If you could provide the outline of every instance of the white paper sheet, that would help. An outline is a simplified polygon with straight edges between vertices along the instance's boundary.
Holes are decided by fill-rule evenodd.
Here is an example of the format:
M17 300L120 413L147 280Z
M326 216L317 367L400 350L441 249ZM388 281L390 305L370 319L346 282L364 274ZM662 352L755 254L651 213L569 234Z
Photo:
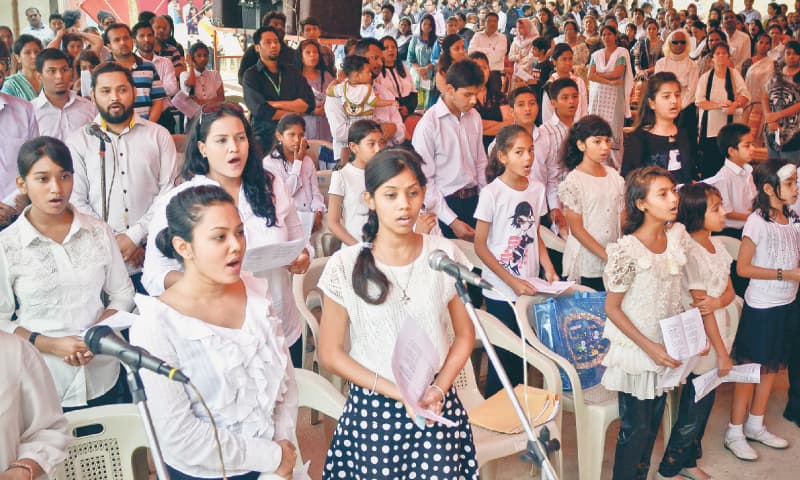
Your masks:
M95 324L83 331L81 334L82 338L90 328L101 325L106 326L118 331L129 327L139 319L139 315L134 314L122 311L118 311L118 312Z
M574 285L575 281L555 281L550 283L543 279L536 277L538 278L527 278L526 280L530 282L536 289L538 293L541 293L557 295L562 293Z
M693 356L697 355L706 349L708 340L706 335L702 318L698 309L694 308L671 317L659 321L662 330L665 348L670 356L681 361L686 360Z
M682 364L676 368L668 368L658 374L657 381L657 389L667 389L674 388L682 384L699 362L700 358L699 356L693 356L688 359L682 360Z
M184 114L188 118L192 118L200 112L202 107L185 92L180 90L171 100L172 105Z
M307 240L310 238L313 229L314 221L316 217L316 212L298 212L298 215L301 221L304 235Z
M413 318L407 315L401 328L394 349L392 359L392 369L397 387L406 403L411 406L416 414L421 417L439 422L452 428L456 423L419 406L419 402L429 385L433 382L435 374L438 369L439 361L434 345L423 330L419 328Z
M307 242L306 237L292 241L270 244L259 246L254 246L248 245L244 256L242 269L246 271L256 273L283 267L288 265L295 260L302 251Z
M760 383L760 371L761 365L756 363L745 364L733 366L730 372L724 377L719 377L717 368L713 369L705 374L699 376L692 381L696 392L695 397L695 402L698 402L716 388L723 383L731 382L738 383Z

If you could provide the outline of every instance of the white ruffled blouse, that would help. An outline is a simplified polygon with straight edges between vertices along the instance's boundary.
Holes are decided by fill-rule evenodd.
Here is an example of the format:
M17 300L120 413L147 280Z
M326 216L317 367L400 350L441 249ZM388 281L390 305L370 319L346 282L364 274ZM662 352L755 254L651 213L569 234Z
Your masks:
M659 321L682 312L685 288L682 279L683 271L687 261L687 252L693 241L682 224L674 224L667 232L667 249L661 253L653 253L633 235L627 235L607 247L608 260L604 273L604 281L608 292L625 293L621 306L622 310L641 333L654 342L664 343ZM665 391L656 388L658 374L662 369L633 341L617 328L612 320L605 323L604 337L610 339L610 347L602 363L607 367L601 382L606 389L628 393L640 399L651 399L661 395Z
M137 295L136 302L142 317L130 328L131 343L145 348L152 354L186 373L202 394L216 421L228 475L239 475L253 471L274 472L281 462L281 448L276 442L282 439L292 440L295 427L298 403L296 386L287 344L282 332L280 320L272 314L265 280L242 274L247 290L246 317L241 329L218 327L182 314L154 297ZM218 455L211 424L204 408L191 387L170 381L165 377L143 371L142 379L147 391L154 424L166 463L186 474L202 477L220 476Z

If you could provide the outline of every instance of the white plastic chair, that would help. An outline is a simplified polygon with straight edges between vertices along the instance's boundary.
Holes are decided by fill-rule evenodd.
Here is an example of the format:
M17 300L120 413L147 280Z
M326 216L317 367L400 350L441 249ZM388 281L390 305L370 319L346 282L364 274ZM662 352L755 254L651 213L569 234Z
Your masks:
M328 190L330 185L332 170L318 170L317 173L317 178L319 186L320 191L324 198L327 206L328 196Z
M70 412L65 415L68 421L71 435L65 462L57 468L55 480L134 480L134 452L141 448L150 448L137 407L133 404L119 404L91 408ZM76 428L98 426L100 432L76 436ZM142 462L147 457L142 455ZM147 464L142 464L145 470Z
M733 237L726 236L725 235L713 237L720 240L729 254L735 262L737 260L741 241Z
M322 413L334 420L338 420L342 413L346 402L346 397L339 391L327 380L321 376L309 370L301 369L295 369L295 378L298 390L298 406L310 408L314 412ZM296 466L301 467L303 463L302 455L298 453ZM295 436L294 443L299 450L299 444Z
M473 425L472 428L477 460L481 471L481 479L488 480L495 478L495 460L526 450L528 437L523 433L510 435L496 432ZM521 354L522 345L518 337L493 316L485 311L477 310L478 317L487 332L490 341L519 355ZM468 361L463 369L456 378L454 384L460 400L468 412L485 400L478 388L472 361ZM540 354L529 348L527 352L529 364L541 371L545 380L545 385L548 390L560 393L561 382L554 364ZM552 438L560 438L561 413L548 425ZM555 467L560 476L562 459L559 451Z
M539 228L539 233L546 248L556 251L560 253L563 253L565 249L565 240L556 234L548 228L544 227Z
M475 252L473 243L462 239L452 239L451 241L455 243L464 254L473 266L473 267L483 270L487 269L485 265Z

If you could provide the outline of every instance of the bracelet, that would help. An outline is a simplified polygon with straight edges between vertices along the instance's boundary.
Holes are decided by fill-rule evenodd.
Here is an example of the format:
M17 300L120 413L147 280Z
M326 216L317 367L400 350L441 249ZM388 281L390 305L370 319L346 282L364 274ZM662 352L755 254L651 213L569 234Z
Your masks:
M375 375L373 384L371 390L367 393L370 397L371 396L375 393L375 390L377 386L378 378L378 373L379 372L375 371Z
M778 281L782 281L783 279L783 270L782 268L778 268L777 271L777 279Z
M17 462L13 462L9 465L9 469L14 468L18 468L26 470L28 472L30 480L34 480L34 468L27 464L22 462L16 461Z
M31 332L29 337L28 339L31 344L35 346L35 342L37 337L41 335L39 332Z
M443 389L435 383L428 386L430 387L427 388L433 388L437 390L441 394L442 398L442 402L444 403L445 399L445 393Z

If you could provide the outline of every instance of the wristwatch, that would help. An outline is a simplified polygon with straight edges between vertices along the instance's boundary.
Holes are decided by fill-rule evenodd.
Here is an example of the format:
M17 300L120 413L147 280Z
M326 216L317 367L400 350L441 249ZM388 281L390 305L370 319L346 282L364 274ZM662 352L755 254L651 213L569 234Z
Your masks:
M41 335L39 332L31 332L31 333L28 339L31 344L35 346L35 342L37 337Z

